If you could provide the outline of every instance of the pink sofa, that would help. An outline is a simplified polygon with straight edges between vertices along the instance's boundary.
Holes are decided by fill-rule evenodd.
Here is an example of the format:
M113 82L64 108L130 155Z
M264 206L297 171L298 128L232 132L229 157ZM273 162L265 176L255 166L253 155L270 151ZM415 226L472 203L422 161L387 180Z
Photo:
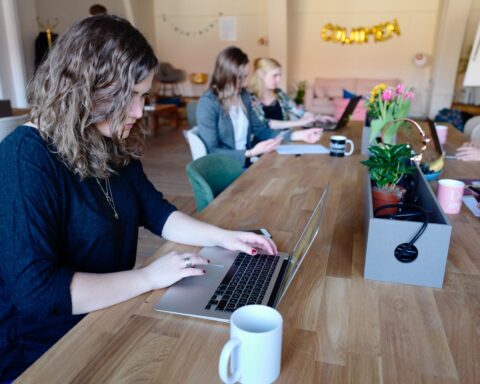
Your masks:
M380 83L384 83L390 86L395 86L401 82L397 79L360 79L355 78L339 79L316 78L312 86L308 87L305 96L305 109L311 112L336 116L342 113L348 101L343 99L343 94L344 90L357 95L368 95L373 87ZM365 111L362 99L357 106L352 117L353 120L364 120L365 116Z

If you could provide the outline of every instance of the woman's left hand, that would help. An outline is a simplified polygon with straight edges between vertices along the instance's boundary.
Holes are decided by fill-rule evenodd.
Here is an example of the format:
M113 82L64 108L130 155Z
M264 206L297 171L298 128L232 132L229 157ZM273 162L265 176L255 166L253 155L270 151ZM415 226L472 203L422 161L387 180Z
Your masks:
M457 160L468 161L480 161L480 148L468 143L467 145L463 145L457 149L456 156Z
M309 143L314 143L318 141L321 137L323 133L323 129L319 128L312 128L308 129L295 131L292 133L291 138L294 141L303 141Z
M330 123L336 123L337 121L333 116L327 115L323 115L320 114L316 115L316 120L321 122Z
M252 232L233 231L225 230L220 239L220 246L229 250L237 251L241 251L251 255L257 254L257 249L258 249L267 254L274 255L278 253L275 243L270 239Z

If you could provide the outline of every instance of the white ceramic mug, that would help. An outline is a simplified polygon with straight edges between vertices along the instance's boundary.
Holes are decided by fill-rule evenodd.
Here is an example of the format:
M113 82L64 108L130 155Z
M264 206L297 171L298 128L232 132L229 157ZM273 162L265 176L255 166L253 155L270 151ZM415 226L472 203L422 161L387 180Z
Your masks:
M463 195L464 193L465 183L461 181L450 179L441 179L438 183L437 198L440 205L445 213L450 214L458 214L461 209Z
M224 383L234 383L238 381L242 383L252 383L261 384L274 382L278 377L280 373L283 319L279 312L270 307L262 305L247 305L234 311L230 320L230 339L224 346L220 356L219 365L219 376ZM228 365L229 359L232 375L228 376Z
M347 137L338 135L335 135L330 137L330 156L338 157L349 156L353 154L354 148L354 144L352 140L347 139ZM346 145L348 144L350 145L350 149L347 153L346 151Z

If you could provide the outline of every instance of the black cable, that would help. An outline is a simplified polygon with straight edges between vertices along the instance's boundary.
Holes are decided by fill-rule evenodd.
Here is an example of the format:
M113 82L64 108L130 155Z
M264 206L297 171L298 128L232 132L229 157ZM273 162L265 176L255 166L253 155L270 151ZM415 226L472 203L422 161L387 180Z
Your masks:
M415 219L422 218L423 223L421 227L408 243L402 243L395 248L394 255L400 262L408 263L414 261L418 256L418 250L414 245L415 243L425 231L429 222L429 213L423 207L413 204L397 203L399 204L389 204L378 207L374 210L374 216L380 218L392 219L409 221ZM389 208L396 208L400 211L394 214L378 215L378 212Z

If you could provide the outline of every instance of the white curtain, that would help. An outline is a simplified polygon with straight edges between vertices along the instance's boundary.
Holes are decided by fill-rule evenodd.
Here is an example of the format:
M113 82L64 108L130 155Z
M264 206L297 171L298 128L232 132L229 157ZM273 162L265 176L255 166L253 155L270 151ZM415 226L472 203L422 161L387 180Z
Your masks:
M25 70L19 22L18 17L17 6L15 0L0 0L0 49L2 53L0 56L0 97L11 100L12 106L22 108L27 107L25 92L26 83Z

